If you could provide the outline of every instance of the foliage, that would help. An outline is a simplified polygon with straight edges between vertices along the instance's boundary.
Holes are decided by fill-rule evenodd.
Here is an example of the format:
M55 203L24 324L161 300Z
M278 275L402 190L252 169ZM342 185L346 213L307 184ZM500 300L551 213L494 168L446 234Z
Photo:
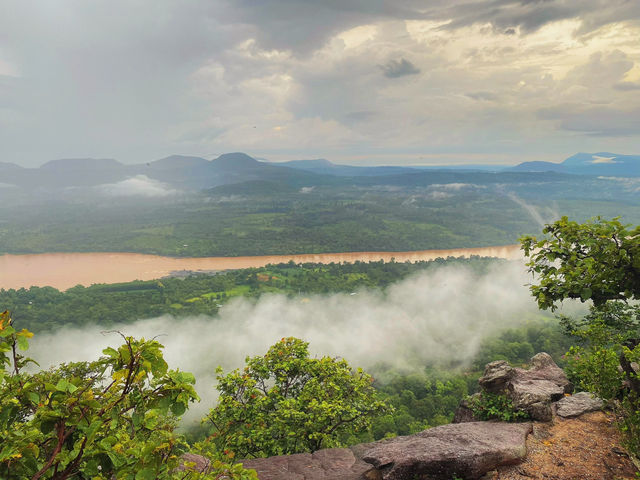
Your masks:
M623 383L624 375L620 370L619 356L621 352L621 336L619 332L608 327L601 316L596 316L593 310L589 316L591 320L580 328L575 328L575 322L564 316L562 320L571 335L579 339L582 345L572 345L566 355L567 362L566 371L569 378L574 384L578 391L587 391L595 393L602 398L609 400L619 396Z
M313 190L283 189L283 183L273 183L270 189L247 183L232 185L206 192L159 198L86 198L76 191L65 199L52 199L51 195L40 196L17 189L0 189L0 253L93 252L123 251L178 256L221 256L313 253L347 251L399 251L512 244L523 232L535 233L539 224L514 198L523 200L543 216L553 215L552 208L583 219L595 214L612 216L623 210L628 221L640 222L640 211L637 192L621 187L619 182L584 176L570 176L551 173L507 172L498 173L430 171L419 174L351 178L321 177L333 184L319 184L312 180ZM505 190L518 196L505 195Z
M289 295L338 292L353 292L363 288L383 288L414 273L439 268L445 265L460 265L480 273L501 261L489 258L473 257L468 259L441 259L418 262L367 262L320 264L313 263L297 264L293 262L257 268L250 268L218 273L214 275L194 275L183 278L168 278L160 280L95 285L88 287L77 286L63 292L51 287L36 287L18 289L0 290L0 303L12 311L15 321L36 333L48 330L55 330L62 326L96 324L105 326L168 314L179 317L201 314L215 315L221 306L234 297L239 295L254 297L269 293L281 293Z
M528 265L531 272L539 275L539 284L530 288L541 309L555 308L556 303L566 298L573 298L585 301L591 299L597 307L612 299L640 299L640 226L634 228L621 224L617 218L609 221L599 218L580 224L563 217L559 221L545 226L542 232L548 236L540 240L533 237L524 237L521 241L526 256L530 258Z
M375 384L382 397L394 408L392 413L373 419L370 436L363 436L358 440L365 442L376 440L390 436L411 434L419 432L428 428L451 422L454 413L461 400L469 393L469 383L474 383L477 377L473 376L471 382L469 376L455 371L447 371L431 368L426 368L421 372L403 374L393 370L383 370L375 371L376 376L380 378Z
M505 360L513 365L523 365L529 362L532 356L538 352L545 352L550 354L558 365L564 366L564 355L571 345L573 340L568 336L555 319L551 318L538 317L527 321L515 328L506 329L496 336L487 338L483 341L473 362L474 369L481 372L487 363L497 360Z
M209 412L207 419L214 428L210 440L218 451L232 453L237 457L278 455L317 450L321 448L340 446L339 436L347 432L357 432L368 428L373 418L390 411L390 407L378 399L372 384L373 378L360 370L354 372L346 361L328 357L309 359L308 344L301 340L291 337L284 338L269 349L266 355L246 359L247 365L243 370L236 370L225 375L218 369L219 404Z
M174 478L173 469L178 466L180 455L188 445L173 432L177 419L197 397L193 385L195 380L191 374L168 369L161 352L162 345L155 341L122 336L125 343L117 349L107 348L102 352L106 355L94 362L64 364L54 369L33 374L25 373L24 368L31 360L20 353L28 348L28 339L33 335L26 330L15 331L9 313L5 311L0 318L0 434L3 440L0 450L0 477L8 479L57 479L77 478L146 480ZM207 476L188 471L180 473L180 478L216 478L218 471ZM220 472L232 467L220 465Z
M486 392L470 397L469 401L469 405L475 417L481 420L493 420L495 419L507 422L511 422L528 419L529 417L528 413L524 411L515 408L510 398L504 394L497 394Z
M579 320L563 317L562 321L567 331L578 338L580 344L570 349L568 356L569 372L579 386L596 392L605 398L619 397L620 401L621 427L632 452L639 454L640 430L636 427L640 408L640 379L633 364L640 356L640 308L629 301L640 299L640 225L634 228L620 223L617 218L608 221L598 217L582 225L564 218L545 227L543 231L548 237L539 241L533 237L522 238L522 247L529 258L529 270L538 275L538 283L530 288L540 307L554 309L557 303L567 298L594 301L589 314Z

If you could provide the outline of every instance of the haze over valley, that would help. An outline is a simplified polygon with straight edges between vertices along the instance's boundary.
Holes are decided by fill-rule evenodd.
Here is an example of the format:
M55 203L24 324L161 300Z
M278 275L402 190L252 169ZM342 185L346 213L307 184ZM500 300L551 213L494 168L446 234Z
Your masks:
M639 0L261 0L170 0L32 2L0 0L0 479L5 480L417 480L640 479L640 42Z

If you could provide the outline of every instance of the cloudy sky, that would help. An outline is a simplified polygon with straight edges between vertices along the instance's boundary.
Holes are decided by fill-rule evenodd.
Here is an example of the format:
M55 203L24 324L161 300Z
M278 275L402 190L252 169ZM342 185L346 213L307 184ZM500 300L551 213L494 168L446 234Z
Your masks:
M225 152L240 151L273 160L322 157L351 164L401 164L510 163L534 159L558 161L578 151L640 153L640 2L636 0L419 0L92 0L0 0L0 160L34 167L56 157L112 157L126 163L145 162L175 153L213 157Z

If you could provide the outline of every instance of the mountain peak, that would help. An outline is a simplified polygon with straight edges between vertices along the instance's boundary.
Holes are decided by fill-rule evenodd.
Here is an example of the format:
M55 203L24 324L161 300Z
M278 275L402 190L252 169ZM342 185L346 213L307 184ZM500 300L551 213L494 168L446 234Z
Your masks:
M108 169L118 168L124 165L114 159L79 158L71 158L69 159L58 159L49 161L38 168L44 170L85 170Z
M246 167L258 165L260 162L246 154L241 152L234 152L232 153L226 153L221 155L212 161L216 166L227 167Z
M148 165L153 167L168 168L195 167L203 165L209 162L205 159L200 157L195 156L177 155L172 155L152 162Z
M283 162L279 165L294 167L295 168L314 167L312 168L327 167L336 167L336 164L333 163L326 159L321 158L319 159L297 160Z

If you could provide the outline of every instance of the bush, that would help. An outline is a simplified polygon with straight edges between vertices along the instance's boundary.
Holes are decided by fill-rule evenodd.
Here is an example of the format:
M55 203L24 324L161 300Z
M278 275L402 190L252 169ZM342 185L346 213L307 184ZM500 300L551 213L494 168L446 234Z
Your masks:
M515 408L510 398L505 394L494 394L486 392L480 394L469 398L469 405L475 417L480 420L493 420L495 419L507 422L514 422L530 418L528 413L524 411Z
M340 438L368 429L373 419L390 411L390 407L379 399L372 385L373 379L361 370L353 371L346 361L328 357L309 358L307 342L291 337L284 338L270 348L265 356L246 358L247 365L242 371L236 370L224 376L219 368L218 380L219 402L205 420L210 422L214 429L208 441L218 450L240 457L277 455L313 451L323 448L341 446Z
M0 479L49 479L62 480L72 478L139 480L179 478L217 478L217 474L204 475L191 471L175 473L181 455L189 446L174 430L178 419L185 411L190 403L198 398L193 386L195 380L191 374L169 369L161 354L162 346L154 340L136 339L122 335L124 342L118 349L108 348L103 351L105 355L96 361L68 364L34 374L24 373L23 368L34 361L19 353L28 349L28 339L33 335L26 330L15 331L8 311L0 314L0 458ZM238 468L220 464L218 471L230 473L229 479L251 478Z

